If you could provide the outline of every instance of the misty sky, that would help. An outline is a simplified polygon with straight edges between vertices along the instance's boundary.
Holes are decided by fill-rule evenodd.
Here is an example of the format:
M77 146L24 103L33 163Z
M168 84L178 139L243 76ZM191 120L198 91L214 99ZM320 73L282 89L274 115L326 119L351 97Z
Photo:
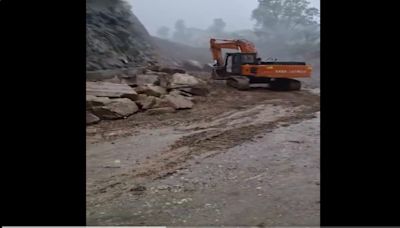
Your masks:
M180 19L184 19L187 27L194 27L204 29L211 25L214 18L221 18L227 23L226 30L230 31L242 29L251 29L254 27L255 21L251 19L251 13L258 5L257 0L127 0L132 6L133 11L135 14L151 34L155 35L158 28L164 25L173 30L176 20ZM320 0L310 0L312 6L319 8Z

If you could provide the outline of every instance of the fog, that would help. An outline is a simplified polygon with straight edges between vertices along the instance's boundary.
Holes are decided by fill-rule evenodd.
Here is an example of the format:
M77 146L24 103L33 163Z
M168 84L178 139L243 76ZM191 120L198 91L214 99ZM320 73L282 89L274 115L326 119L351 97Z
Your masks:
M173 29L175 22L179 19L183 19L187 27L193 27L203 29L205 29L211 25L214 18L222 18L226 23L226 30L231 31L245 29L251 29L255 26L255 21L251 19L252 12L258 5L258 0L126 0L132 5L132 9L135 14L141 21L149 32L149 34L156 35L157 29L162 26L165 26ZM312 6L319 8L319 0L310 0Z

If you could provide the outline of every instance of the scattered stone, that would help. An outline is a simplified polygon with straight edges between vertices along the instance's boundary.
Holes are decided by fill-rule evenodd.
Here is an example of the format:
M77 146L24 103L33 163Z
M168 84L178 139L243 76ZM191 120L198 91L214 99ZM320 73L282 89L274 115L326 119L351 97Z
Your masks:
M147 188L144 186L138 185L140 186L136 186L130 189L131 192L135 192L132 194L143 194L144 190L145 192Z
M174 113L175 111L175 109L171 107L163 107L161 108L153 108L146 111L146 113L150 115L154 115L168 113Z
M165 185L161 185L163 186L158 186L158 188L156 189L161 190L165 190L169 189L169 187Z
M174 89L170 91L169 94L174 95L181 95L187 97L192 97L192 94L181 90Z
M193 102L181 95L173 95L169 94L165 96L165 99L169 101L172 107L176 109L189 109L193 107Z
M87 95L91 95L99 97L120 98L128 98L134 101L137 97L137 93L130 86L126 84L122 84L105 82L86 82L86 93Z
M86 95L86 108L90 110L91 109L94 107L103 106L104 106L110 103L111 101L112 100L107 97L98 97L91 95Z
M103 106L97 106L92 108L92 110L94 114L102 119L117 119L125 117L130 115L138 111L139 109L136 104L136 103L126 98L120 98L116 99L111 99L109 103L108 103Z
M198 85L195 87L185 88L181 88L178 90L194 95L201 96L205 96L209 93L209 89L204 85Z
M166 89L160 86L152 85L148 84L146 85L140 86L135 89L137 93L141 94L145 94L149 96L152 96L159 97L163 95L167 94L167 93Z
M171 106L170 102L166 99L164 98L166 97L161 98L157 98L157 97L155 98L156 102L153 106L152 108L158 108L171 107Z
M170 87L170 83L172 76L173 75L164 74L166 75L160 75L159 78L159 86L166 88L169 88Z
M144 94L139 94L136 102L141 109L146 110L152 108L156 103L156 97L150 96L148 96Z
M116 76L122 72L119 70L98 70L96 71L87 71L86 74L86 80L91 81L102 81L114 78Z
M100 120L100 118L90 112L86 111L86 124L88 125L98 123Z
M136 83L134 83L138 86L144 85L148 84L155 85L159 84L159 75L151 74L140 74L136 76Z
M179 73L175 73L174 75L173 73L170 83L170 87L171 89L176 88L180 88L195 87L199 85L204 83L203 81L191 75L187 74Z

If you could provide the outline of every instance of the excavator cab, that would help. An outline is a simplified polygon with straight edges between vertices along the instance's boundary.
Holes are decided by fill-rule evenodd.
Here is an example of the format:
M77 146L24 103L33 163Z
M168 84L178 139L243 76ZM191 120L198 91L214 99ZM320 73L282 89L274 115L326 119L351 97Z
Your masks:
M245 64L250 64L252 65L257 64L258 61L256 53L226 53L226 56L224 65L215 69L218 71L218 75L219 75L223 76L216 79L226 79L226 77L228 77L232 75L240 75L242 70L241 66Z
M257 54L255 53L227 53L226 57L225 66L227 72L236 75L240 75L241 73L241 66L245 64L257 64Z

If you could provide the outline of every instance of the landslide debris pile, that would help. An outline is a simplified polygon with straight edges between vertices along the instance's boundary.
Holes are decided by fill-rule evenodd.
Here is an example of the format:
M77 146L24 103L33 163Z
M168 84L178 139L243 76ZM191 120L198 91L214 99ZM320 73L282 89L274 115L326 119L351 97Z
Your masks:
M86 18L87 36L87 56L86 65L87 71L132 67L142 65L156 61L151 37L145 28L132 12L130 5L122 0L87 0Z
M188 74L183 69L156 66L152 66L147 68L139 68L116 72L98 72L101 76L95 76L91 75L92 80L86 81L86 120L87 124L95 124L102 120L109 120L125 118L138 112L144 112L150 115L156 115L166 113L172 113L184 109L191 109L194 104L193 100L194 96L206 96L209 92L207 83L203 80ZM104 75L104 74L112 75L110 77Z

